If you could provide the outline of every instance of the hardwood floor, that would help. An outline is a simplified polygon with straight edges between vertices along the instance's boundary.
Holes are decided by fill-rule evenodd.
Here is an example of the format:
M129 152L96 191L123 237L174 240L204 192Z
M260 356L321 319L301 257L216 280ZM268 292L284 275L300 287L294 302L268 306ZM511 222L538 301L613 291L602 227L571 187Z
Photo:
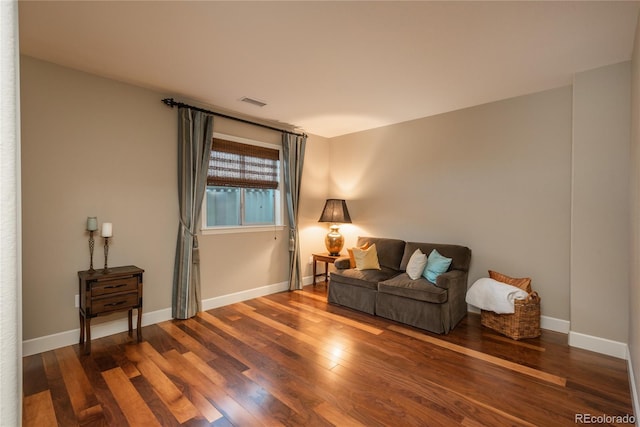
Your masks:
M469 314L449 335L441 336L326 303L326 285L320 285L300 291L276 294L204 312L187 321L168 321L143 328L144 342L138 343L125 333L94 340L91 355L83 355L77 344L24 358L24 426L207 426L279 426L430 426L575 425L576 416L622 416L632 413L626 361L567 346L566 335L547 331L539 338L515 342L481 326L479 315Z

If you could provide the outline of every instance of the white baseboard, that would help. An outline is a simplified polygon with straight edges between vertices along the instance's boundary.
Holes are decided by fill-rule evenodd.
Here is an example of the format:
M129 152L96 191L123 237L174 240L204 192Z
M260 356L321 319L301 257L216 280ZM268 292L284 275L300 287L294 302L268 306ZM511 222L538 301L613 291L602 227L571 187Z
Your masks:
M80 328L71 330L37 338L23 341L23 356L27 356L79 343ZM124 318L97 324L91 326L91 333L92 339L99 338L118 333L123 332L128 330L128 322L126 317ZM142 325L145 326L156 322L149 319L162 318L157 321L168 320L163 317L167 311L170 319L171 309L164 309L156 312L144 313L141 320ZM136 310L133 311L134 321L137 314Z
M23 356L27 356L47 351L66 346L77 344L79 340L80 328L50 335L23 341L22 345L23 351ZM265 286L205 300L202 301L202 309L207 310L287 290L288 288L288 282L281 282L281 283ZM92 325L91 330L92 339L100 338L118 333L123 332L128 330L128 322L126 316L124 318ZM171 308L166 308L151 312L143 313L141 321L142 326L154 324L171 319ZM134 319L137 314L134 309Z
M632 360L629 348L627 345L627 357L628 373L631 392L632 402L635 415L640 414L640 403L638 399L638 391L636 387L635 377L634 373ZM638 421L636 416L636 425L638 425Z
M540 327L543 329L549 330L566 334L570 333L570 322L566 320L559 319L541 315L540 323Z
M625 343L588 335L571 331L569 334L568 341L570 346L592 351L622 359L628 359L628 345Z
M220 307L247 300L288 290L289 287L288 282L282 282L277 284L269 285L235 293L209 299L202 301L202 309L206 311L207 310Z

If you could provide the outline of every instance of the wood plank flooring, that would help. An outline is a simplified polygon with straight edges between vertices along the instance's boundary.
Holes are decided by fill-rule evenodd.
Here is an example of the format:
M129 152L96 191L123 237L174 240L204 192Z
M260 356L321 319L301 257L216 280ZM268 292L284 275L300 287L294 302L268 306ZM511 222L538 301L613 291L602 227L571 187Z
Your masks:
M515 342L481 326L479 315L469 314L449 335L441 336L326 303L326 285L320 284L301 291L276 294L200 313L197 317L183 321L169 321L143 328L143 342L138 343L125 333L94 340L91 355L83 355L78 344L24 358L23 426L289 426L552 426L575 425L576 414L623 416L632 412L626 361L567 346L566 335L547 331L539 338Z

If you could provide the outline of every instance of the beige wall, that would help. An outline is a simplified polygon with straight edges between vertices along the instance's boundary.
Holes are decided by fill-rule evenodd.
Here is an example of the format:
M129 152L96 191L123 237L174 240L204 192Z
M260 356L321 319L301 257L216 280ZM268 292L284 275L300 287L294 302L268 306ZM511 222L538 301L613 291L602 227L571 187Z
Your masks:
M542 314L556 318L569 320L569 277L571 146L571 87L557 89L332 139L330 180L334 195L347 199L354 224L347 232L347 245L354 245L357 235L373 235L411 240L462 244L473 249L469 284L481 277L487 277L487 269L495 269L516 277L528 276L533 278L533 287L542 295Z
M173 267L177 226L177 112L159 102L167 95L98 77L27 57L21 57L23 263L23 333L26 340L78 328L78 313L74 305L74 295L78 293L77 272L89 267L88 233L84 231L87 216L97 215L99 222L113 222L114 234L109 252L109 266L133 264L145 269L144 309L146 313L170 308ZM210 235L200 237L202 264L202 298L206 299L288 281L288 234L285 230L275 232ZM323 138L309 136L302 187L301 219L303 239L318 233L317 219L327 192L326 164L328 145ZM228 120L215 119L214 131L267 142L280 143L280 134ZM94 260L95 267L103 266L103 239L97 238ZM302 243L304 260L318 248L313 244ZM305 262L305 271L310 271L309 265Z
M630 107L630 63L626 62L576 74L574 81L573 135L571 274L571 331L621 342L627 342L628 336L629 231L629 193Z
M174 141L177 130L175 114L160 102L159 94L22 56L21 67L23 249L23 339L29 339L78 328L78 312L74 305L74 295L78 293L77 271L89 268L88 234L85 230L86 216L97 216L100 223L112 221L114 235L109 253L110 266L133 264L145 269L144 310L149 311L166 308L171 296L172 267L177 218L176 150ZM101 268L104 263L102 238L97 238L94 265Z

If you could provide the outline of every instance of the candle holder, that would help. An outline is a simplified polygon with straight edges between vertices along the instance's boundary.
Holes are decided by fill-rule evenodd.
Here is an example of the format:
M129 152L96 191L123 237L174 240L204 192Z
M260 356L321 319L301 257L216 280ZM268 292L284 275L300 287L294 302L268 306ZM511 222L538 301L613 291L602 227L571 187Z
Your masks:
M105 260L104 264L104 268L103 272L105 273L109 272L108 263L108 259L109 241L109 237L104 237L105 241L104 250L104 260Z
M90 261L90 265L89 272L93 273L95 270L93 266L93 256L94 252L95 242L93 235L94 231L93 230L89 230L89 235L90 233L89 240Z

